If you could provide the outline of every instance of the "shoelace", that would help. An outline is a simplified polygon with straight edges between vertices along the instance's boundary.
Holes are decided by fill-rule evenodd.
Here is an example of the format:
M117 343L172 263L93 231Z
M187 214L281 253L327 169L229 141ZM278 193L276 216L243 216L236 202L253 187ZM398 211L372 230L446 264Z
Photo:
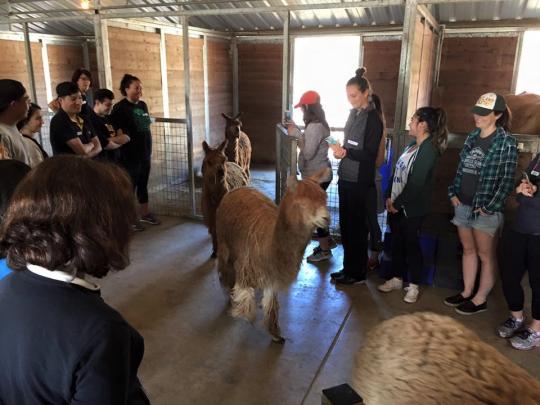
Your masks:
M518 326L518 322L513 318L509 318L504 322L504 326L509 328L514 329Z
M539 336L540 336L540 333L532 331L529 329L525 329L517 334L518 337L524 340L528 340L532 337L531 336L535 338Z

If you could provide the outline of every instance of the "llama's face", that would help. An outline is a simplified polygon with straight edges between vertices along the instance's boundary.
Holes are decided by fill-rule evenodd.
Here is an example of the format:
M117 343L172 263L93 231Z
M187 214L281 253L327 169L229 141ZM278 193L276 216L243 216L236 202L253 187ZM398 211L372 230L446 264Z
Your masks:
M226 138L229 140L233 140L238 139L240 134L241 128L241 124L240 120L236 119L234 120L227 120L226 129Z
M225 171L225 163L227 162L227 158L223 152L227 143L225 140L217 149L210 149L205 141L203 144L203 149L205 153L205 157L203 161L202 168L203 178L207 181L213 182L217 182L224 177Z
M319 185L316 181L308 178L299 182L287 192L293 200L293 204L290 205L288 218L293 222L300 222L310 226L323 228L329 225L330 216L327 207L327 197L326 193Z

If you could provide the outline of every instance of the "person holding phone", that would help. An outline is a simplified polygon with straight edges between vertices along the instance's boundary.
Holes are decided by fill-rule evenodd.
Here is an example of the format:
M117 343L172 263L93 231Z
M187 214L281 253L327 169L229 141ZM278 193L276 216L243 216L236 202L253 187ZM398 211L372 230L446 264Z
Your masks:
M303 178L306 178L316 173L326 167L331 169L331 164L328 157L329 144L326 140L330 142L335 141L330 137L330 129L325 117L325 113L320 102L320 95L316 92L311 90L304 93L301 97L299 101L294 107L302 109L305 129L303 134L286 114L287 126L288 134L297 138L300 151L298 158L298 167ZM307 259L308 262L317 262L330 259L332 255L331 249L337 245L331 240L328 228L317 228L317 233L319 244ZM332 179L332 170L329 170L328 176L319 185L326 191L330 184Z
M503 96L495 93L486 93L479 98L472 110L476 129L469 134L462 149L455 179L448 189L448 195L455 211L452 223L457 226L460 240L463 247L462 267L464 288L460 293L446 298L444 303L455 308L456 312L463 315L471 315L487 310L487 297L495 282L495 239L498 231L503 222L503 212L506 200L513 188L517 159L517 148L516 139L509 134L511 115ZM476 293L473 292L478 271L478 257L481 263L480 283Z
M375 185L375 165L380 143L384 129L383 122L379 113L373 103L371 86L365 75L366 69L362 67L356 71L354 76L346 83L346 91L348 100L352 107L344 129L344 141L343 146L337 145L332 146L334 157L340 160L338 172L339 211L341 236L344 254L343 269L331 274L331 279L337 284L348 285L361 284L365 283L368 257L368 236L367 215L369 198Z
M538 190L540 183L540 153L531 162L516 189L517 199L519 204L515 221L512 226L505 227L503 235L499 260L503 292L511 315L497 328L498 335L503 338L509 338L510 344L515 348L521 350L528 350L540 346L540 194ZM529 275L529 282L532 292L532 318L527 328L523 309L524 305L524 294L521 282L526 271Z

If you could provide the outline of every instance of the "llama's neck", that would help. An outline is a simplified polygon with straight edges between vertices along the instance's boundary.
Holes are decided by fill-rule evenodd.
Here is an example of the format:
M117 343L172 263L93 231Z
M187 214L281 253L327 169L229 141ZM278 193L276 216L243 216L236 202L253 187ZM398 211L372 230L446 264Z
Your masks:
M225 150L225 155L227 156L228 160L232 162L236 162L237 158L238 138L234 137L230 137L232 138L226 138L228 139L228 143Z
M280 267L278 271L282 272L284 277L289 278L295 278L299 270L300 266L306 247L309 242L313 229L310 225L302 223L297 223L293 224L289 222L282 206L280 209L275 226L272 241L272 247L271 251L274 258L279 258Z

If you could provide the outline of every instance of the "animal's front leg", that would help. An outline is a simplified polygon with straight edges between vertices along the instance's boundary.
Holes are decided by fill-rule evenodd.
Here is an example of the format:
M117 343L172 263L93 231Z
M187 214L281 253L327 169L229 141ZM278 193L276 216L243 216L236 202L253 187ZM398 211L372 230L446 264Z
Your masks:
M262 304L263 302L264 319L264 323L268 331L272 336L272 340L277 343L284 343L285 339L281 336L281 332L279 324L279 304L277 294L272 288L268 288L264 290Z

